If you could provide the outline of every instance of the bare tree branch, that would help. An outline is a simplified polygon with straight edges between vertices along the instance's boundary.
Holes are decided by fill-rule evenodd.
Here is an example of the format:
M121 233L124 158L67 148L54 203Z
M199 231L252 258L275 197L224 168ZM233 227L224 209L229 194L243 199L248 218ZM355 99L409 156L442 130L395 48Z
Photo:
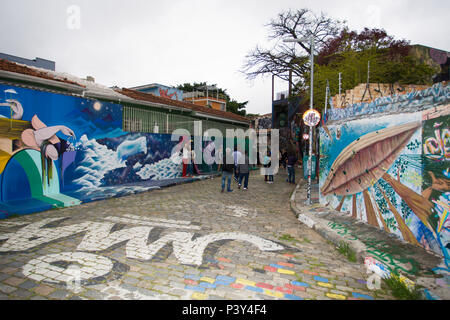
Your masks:
M291 70L294 77L302 79L309 70L309 57L311 50L310 41L286 44L281 40L288 38L299 39L308 38L312 35L315 40L315 52L319 52L330 38L336 37L344 27L344 22L327 17L324 13L317 15L308 9L301 9L299 10L291 10L280 13L266 25L270 32L268 38L270 40L279 40L272 50L266 50L258 46L250 52L247 56L241 72L245 74L247 79L253 80L259 76L268 75L275 75L282 79L288 80L288 74ZM297 43L304 52L299 54L295 49L298 48Z

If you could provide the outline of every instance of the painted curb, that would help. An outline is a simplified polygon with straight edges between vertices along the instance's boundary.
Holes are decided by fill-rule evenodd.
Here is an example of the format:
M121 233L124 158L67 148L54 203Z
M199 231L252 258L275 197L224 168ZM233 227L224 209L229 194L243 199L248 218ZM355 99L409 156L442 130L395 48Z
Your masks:
M350 242L346 241L334 230L328 226L329 220L318 217L309 212L303 212L298 209L295 202L296 194L300 187L301 184L297 185L290 198L290 206L291 210L295 215L297 217L298 221L304 224L316 232L325 239L338 246L341 241L345 241L356 254L357 261L363 264L367 253L367 248L365 244L359 240L355 240ZM429 288L425 288L421 290L426 300L442 300L442 298ZM417 277L416 282L421 278L422 277Z
M297 185L290 199L290 205L291 209L299 221L318 233L322 237L337 246L343 241L347 243L349 246L356 254L357 261L363 263L367 253L367 247L361 241L357 240L350 242L343 240L343 237L341 236L334 230L328 226L328 220L316 216L308 212L303 212L297 209L295 201L297 191L300 189L300 185Z

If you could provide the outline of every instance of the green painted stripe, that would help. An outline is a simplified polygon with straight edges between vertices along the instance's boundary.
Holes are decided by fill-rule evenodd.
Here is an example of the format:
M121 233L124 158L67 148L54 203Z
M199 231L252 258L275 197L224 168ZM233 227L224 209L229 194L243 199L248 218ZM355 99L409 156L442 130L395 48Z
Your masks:
M28 179L31 190L32 198L36 199L43 202L50 204L56 207L64 207L64 202L51 198L44 194L42 179L42 170L40 162L40 153L34 150L25 150L20 152L15 155L15 160L17 160L24 169ZM57 189L59 192L59 182L55 166L53 166L53 177L51 181L51 189ZM55 186L55 179L57 184Z

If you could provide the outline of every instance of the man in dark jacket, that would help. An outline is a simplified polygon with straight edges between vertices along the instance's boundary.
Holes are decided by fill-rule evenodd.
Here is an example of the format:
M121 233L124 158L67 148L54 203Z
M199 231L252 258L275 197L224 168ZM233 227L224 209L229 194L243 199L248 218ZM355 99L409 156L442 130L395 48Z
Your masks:
M225 190L225 182L228 178L227 185L227 192L233 192L233 190L231 190L231 182L235 168L234 162L233 160L230 162L228 161L230 158L233 159L230 148L226 150L226 155L224 160L224 164L222 166L222 194Z
M288 182L291 183L295 184L295 164L297 163L298 159L295 153L294 152L290 152L288 155L287 160L288 178Z

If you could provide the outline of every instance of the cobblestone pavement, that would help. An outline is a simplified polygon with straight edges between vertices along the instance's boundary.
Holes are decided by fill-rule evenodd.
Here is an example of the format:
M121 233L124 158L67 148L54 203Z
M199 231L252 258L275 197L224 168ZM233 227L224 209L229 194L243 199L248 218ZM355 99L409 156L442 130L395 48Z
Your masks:
M239 190L235 183L233 193L220 193L220 178L175 186L170 188L102 201L0 221L0 299L180 299L241 300L292 299L328 299L392 299L385 289L370 292L365 282L367 275L361 263L351 263L332 246L312 230L298 222L289 207L289 199L295 187L285 182L286 176L283 172L275 177L275 184L265 184L264 177L255 172L250 177L249 191Z

